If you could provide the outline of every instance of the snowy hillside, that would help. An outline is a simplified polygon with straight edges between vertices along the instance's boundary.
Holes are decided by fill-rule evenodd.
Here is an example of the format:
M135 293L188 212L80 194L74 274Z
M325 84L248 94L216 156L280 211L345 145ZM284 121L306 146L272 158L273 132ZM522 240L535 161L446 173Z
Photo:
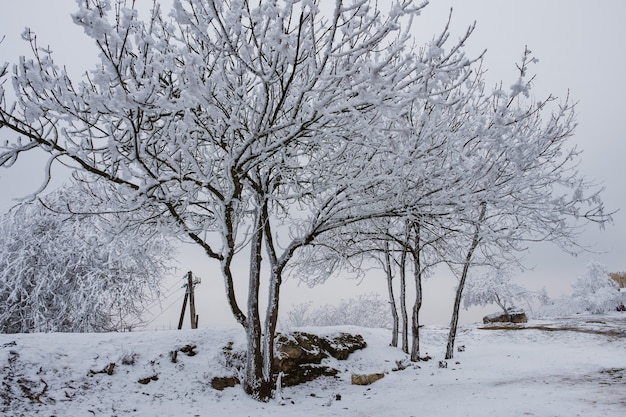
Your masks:
M282 402L258 403L248 398L239 386L218 391L209 385L213 377L234 375L223 349L232 343L234 351L243 346L245 335L238 329L213 329L105 334L32 334L0 335L0 356L2 383L0 390L0 414L4 416L203 416L418 416L623 416L626 409L626 314L614 313L606 316L588 316L548 321L531 321L518 330L482 330L478 324L460 329L456 345L466 347L441 369L447 331L444 327L426 326L422 333L422 354L432 356L432 360L412 365L402 371L392 371L405 356L397 349L389 347L390 331L349 327L306 329L321 335L344 331L362 334L369 347L351 355L347 361L327 363L340 371L338 378L327 377L302 385L284 389ZM351 373L385 372L385 377L369 386L350 385ZM171 354L178 351L174 363Z

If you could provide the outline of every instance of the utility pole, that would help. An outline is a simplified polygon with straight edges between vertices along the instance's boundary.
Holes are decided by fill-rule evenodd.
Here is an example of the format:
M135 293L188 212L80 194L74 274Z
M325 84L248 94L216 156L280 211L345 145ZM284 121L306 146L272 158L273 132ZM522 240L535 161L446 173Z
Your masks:
M178 330L182 329L184 317L185 312L187 303L189 300L190 309L190 313L191 329L197 329L198 323L198 315L196 314L195 303L194 289L196 285L200 283L200 277L193 281L193 275L191 270L187 274L187 283L183 286L186 287L186 291L183 302L181 314L179 319Z

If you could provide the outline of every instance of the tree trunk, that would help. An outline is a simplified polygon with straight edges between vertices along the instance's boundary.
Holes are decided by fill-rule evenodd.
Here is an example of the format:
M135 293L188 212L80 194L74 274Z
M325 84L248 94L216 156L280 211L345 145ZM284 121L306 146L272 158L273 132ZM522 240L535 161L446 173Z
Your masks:
M271 273L268 297L268 302L265 321L265 332L263 340L263 352L264 356L263 371L264 380L269 381L271 385L270 390L274 385L273 381L274 367L274 345L279 309L280 288L282 281L282 275L283 265L279 265L274 246L271 227L267 210L267 204L263 205L263 222L265 229L265 237L267 252L269 257Z
M415 273L416 294L416 298L412 314L412 346L410 360L415 362L420 360L420 351L419 328L419 314L422 304L422 294L421 271Z
M392 340L390 344L391 346L396 347L398 346L399 320L393 288L393 274L388 242L385 245L385 267L387 282L389 301L391 312L393 329L392 327Z
M419 320L419 314L422 304L423 297L422 292L422 277L420 232L419 225L414 225L416 234L414 249L412 252L414 263L414 277L416 289L416 296L412 314L412 347L410 360L414 362L420 360Z
M265 332L263 336L263 378L270 383L270 390L273 386L274 363L274 343L276 331L279 307L280 275L273 272L272 273L270 288L268 299L268 303L265 322Z
M244 391L255 399L262 401L267 401L271 398L272 388L271 375L267 376L263 373L264 368L263 347L261 341L264 336L267 340L268 335L262 335L259 311L259 294L262 256L263 224L264 217L262 212L263 210L259 208L257 212L254 230L253 229L250 245L251 250L250 259L248 298L247 306L248 308L248 314L245 326L247 338L247 355L245 375L243 383Z
M225 214L225 223L226 229L225 238L227 245L227 249L225 254L221 261L221 266L228 303L237 322L241 324L245 329L246 325L247 319L240 307L235 294L234 283L231 266L235 252L235 246L234 231L232 215L233 208L230 205L226 207Z
M475 230L471 245L467 253L462 272L457 289L455 299L449 332L447 345L445 359L452 359L458 324L459 313L462 296L463 291L473 254L480 241L480 225L485 218L486 210L486 203L481 203L481 209L478 221L476 223Z
M401 260L400 265L400 305L402 320L402 351L408 354L408 314L406 304L406 248L404 248L402 252Z

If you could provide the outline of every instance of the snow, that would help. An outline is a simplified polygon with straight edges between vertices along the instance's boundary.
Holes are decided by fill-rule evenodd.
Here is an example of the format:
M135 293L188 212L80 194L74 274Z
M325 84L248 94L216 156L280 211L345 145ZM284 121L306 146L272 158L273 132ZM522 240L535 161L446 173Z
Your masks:
M433 357L428 361L410 365L407 369L396 371L397 363L408 358L400 350L389 346L390 331L347 326L303 329L321 335L330 335L340 331L362 334L369 346L351 355L347 361L326 363L340 370L339 378L324 378L303 385L283 389L283 402L259 403L247 397L240 386L218 391L209 386L212 377L234 375L222 353L225 346L232 342L235 350L243 349L245 342L243 331L236 328L217 328L193 330L95 334L0 334L0 414L8 416L278 416L488 416L624 416L626 400L626 314L616 312L605 315L587 315L547 320L532 320L522 325L501 326L487 331L477 323L460 328L456 346L464 346L444 368L438 367L445 351L447 327L427 326L422 329L422 352ZM386 377L369 386L350 385L350 374L384 372ZM196 345L194 357L178 351L176 364L171 361L171 352L187 345ZM110 376L105 372L112 362L116 363ZM156 376L143 386L136 381Z

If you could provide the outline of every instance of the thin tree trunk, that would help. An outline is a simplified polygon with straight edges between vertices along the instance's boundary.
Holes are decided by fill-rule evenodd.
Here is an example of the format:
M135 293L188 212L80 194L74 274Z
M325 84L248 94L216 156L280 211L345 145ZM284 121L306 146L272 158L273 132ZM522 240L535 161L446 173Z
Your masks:
M475 230L471 245L467 253L461 276L459 282L456 293L452 316L450 326L446 351L445 359L452 359L453 357L454 345L457 331L460 306L463 292L472 257L474 252L480 241L480 226L485 217L486 211L486 203L481 203L481 209L480 214L475 226Z
M421 271L417 271L419 272L415 272L416 298L412 314L412 347L410 360L415 362L420 360L420 356L419 321L419 314L422 304L422 298L423 300L422 292Z
M402 351L408 354L409 351L408 346L408 314L406 304L406 248L403 248L400 265L400 307L402 319Z
M385 267L388 291L389 301L391 311L392 321L392 340L390 344L391 346L396 347L398 346L399 318L396 305L395 297L393 289L393 274L388 241L385 244Z
M415 229L415 240L414 251L412 252L414 263L414 275L416 290L416 296L412 314L412 347L410 360L415 362L420 360L419 320L419 314L422 304L423 297L422 292L422 277L420 232L419 225L414 225Z
M232 215L232 206L227 206L225 212L225 222L227 229L226 235L227 251L221 261L222 274L224 278L225 287L228 303L237 322L241 324L245 328L246 326L247 318L241 309L237 301L234 288L234 281L231 268L232 262L235 252L235 246L234 231Z
M263 209L266 247L270 263L270 281L268 297L268 302L265 321L265 332L263 342L263 352L264 356L263 371L264 379L268 381L273 388L274 360L274 345L279 309L280 288L282 283L282 265L279 266L272 235L271 225L269 221L269 216L267 212L267 204L264 204Z
M274 343L276 331L279 307L279 297L281 281L280 274L272 271L271 277L270 290L268 296L268 303L265 322L265 333L263 336L263 354L264 358L263 367L263 378L270 383L270 388L273 387L274 355Z

